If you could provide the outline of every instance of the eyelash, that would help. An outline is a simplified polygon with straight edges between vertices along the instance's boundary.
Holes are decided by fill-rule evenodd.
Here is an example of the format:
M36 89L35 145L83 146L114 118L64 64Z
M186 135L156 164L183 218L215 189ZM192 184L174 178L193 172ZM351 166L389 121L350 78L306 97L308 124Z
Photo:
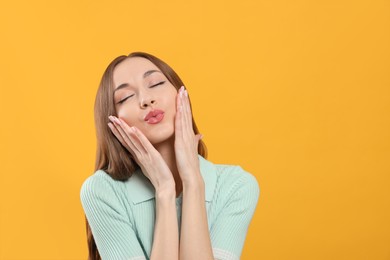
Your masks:
M162 81L158 83L149 87L149 88L153 88L157 86L161 85L165 83L165 81ZM133 96L135 96L133 95L135 94L131 95L125 98L118 102L118 104L121 104L129 98Z
M135 94L131 95L125 98L118 102L118 104L120 104L127 100L129 98L133 96L135 96L133 95Z
M165 81L162 81L158 83L149 87L150 88L157 87L155 86L161 85L165 83Z

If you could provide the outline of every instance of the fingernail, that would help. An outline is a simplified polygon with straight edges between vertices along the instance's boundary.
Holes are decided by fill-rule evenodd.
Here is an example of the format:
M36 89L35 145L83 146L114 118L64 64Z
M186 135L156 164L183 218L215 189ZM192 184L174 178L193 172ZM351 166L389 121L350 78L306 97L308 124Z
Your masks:
M121 121L116 117L114 117L115 122L119 124L121 124Z
M199 140L200 140L204 137L203 136L201 133L200 136Z
M112 129L112 124L110 123L108 123L109 128Z
M186 97L188 97L188 93L186 89L184 92L184 93Z

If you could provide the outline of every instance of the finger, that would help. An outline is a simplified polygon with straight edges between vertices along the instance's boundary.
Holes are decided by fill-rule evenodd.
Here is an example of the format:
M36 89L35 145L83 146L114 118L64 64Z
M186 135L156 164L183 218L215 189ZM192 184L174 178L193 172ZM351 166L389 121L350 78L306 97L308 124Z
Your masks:
M146 148L139 139L135 132L135 127L130 127L124 120L119 118L119 120L121 123L121 125L128 137L131 142L136 146L138 150L144 153L145 153L148 151L144 148Z
M122 122L117 118L112 116L112 120L114 123L114 125L118 131L125 142L135 154L138 158L142 152L142 148L141 150L139 144L138 146L134 139L132 139L130 134L127 134L125 130L124 131L124 127L128 126L126 123L122 124Z
M199 143L199 142L203 137L203 135L201 134L197 134L195 140L196 138L196 142Z
M144 148L145 148L146 152L151 152L156 149L154 147L146 137L140 130L135 127L133 127L134 134L138 139Z
M135 154L136 149L132 144L125 141L120 133L116 127L113 123L108 123L108 125L113 133L120 142L130 153L137 162L138 164L137 157L136 152Z
M186 125L185 108L184 91L184 87L183 85L180 89L179 94L179 108L178 112L180 117L179 118L179 125L180 131L179 133L181 134L180 137L183 137L186 131Z
M192 122L192 116L191 111L188 94L188 91L185 89L183 93L183 112L184 126L186 131L188 131L188 133L193 133Z
M122 123L126 125L128 129L131 133L131 136L132 140L136 141L136 144L139 149L145 154L150 152L155 149L148 139L145 136L140 130L133 126L134 127L129 127L121 118Z
M147 151L140 141L136 134L135 133L134 127L130 127L124 120L118 118L119 121L122 128L128 139L134 146L140 154L141 155L143 155L148 152Z
M121 135L114 125L112 123L108 123L108 125L112 132L115 136L120 142L122 145L126 146L126 144Z
M178 91L176 98L176 110L179 111L180 109L181 104L182 106L182 99L181 101L182 93L183 88L184 90L184 85L183 87L182 85Z
M179 89L176 100L177 103L175 121L175 135L179 137L182 137L182 122L183 118L182 113L182 92L183 86Z

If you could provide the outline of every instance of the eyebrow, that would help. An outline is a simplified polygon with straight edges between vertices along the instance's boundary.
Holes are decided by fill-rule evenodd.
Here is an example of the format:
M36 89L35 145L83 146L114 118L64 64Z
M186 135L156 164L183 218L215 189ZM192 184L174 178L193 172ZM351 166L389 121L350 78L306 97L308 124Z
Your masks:
M143 78L145 78L153 73L157 72L162 73L161 71L157 70L150 70L146 71L143 75ZM128 87L130 85L127 83L122 83L124 84L120 84L117 88L116 87L113 93L117 92L116 91L121 89L124 88Z

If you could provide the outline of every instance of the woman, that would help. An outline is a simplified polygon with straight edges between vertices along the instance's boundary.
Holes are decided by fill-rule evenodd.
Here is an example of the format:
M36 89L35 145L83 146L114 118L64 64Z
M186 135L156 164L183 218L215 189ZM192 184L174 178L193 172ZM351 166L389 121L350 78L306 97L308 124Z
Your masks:
M256 207L259 195L259 187L255 178L238 166L220 165L214 164L206 160L206 149L193 118L188 93L179 77L166 63L147 53L136 52L126 56L121 56L112 61L104 73L97 94L95 104L95 120L97 132L97 147L96 172L83 183L80 194L82 204L86 217L89 252L89 259L202 259L239 259L244 244L246 233Z

